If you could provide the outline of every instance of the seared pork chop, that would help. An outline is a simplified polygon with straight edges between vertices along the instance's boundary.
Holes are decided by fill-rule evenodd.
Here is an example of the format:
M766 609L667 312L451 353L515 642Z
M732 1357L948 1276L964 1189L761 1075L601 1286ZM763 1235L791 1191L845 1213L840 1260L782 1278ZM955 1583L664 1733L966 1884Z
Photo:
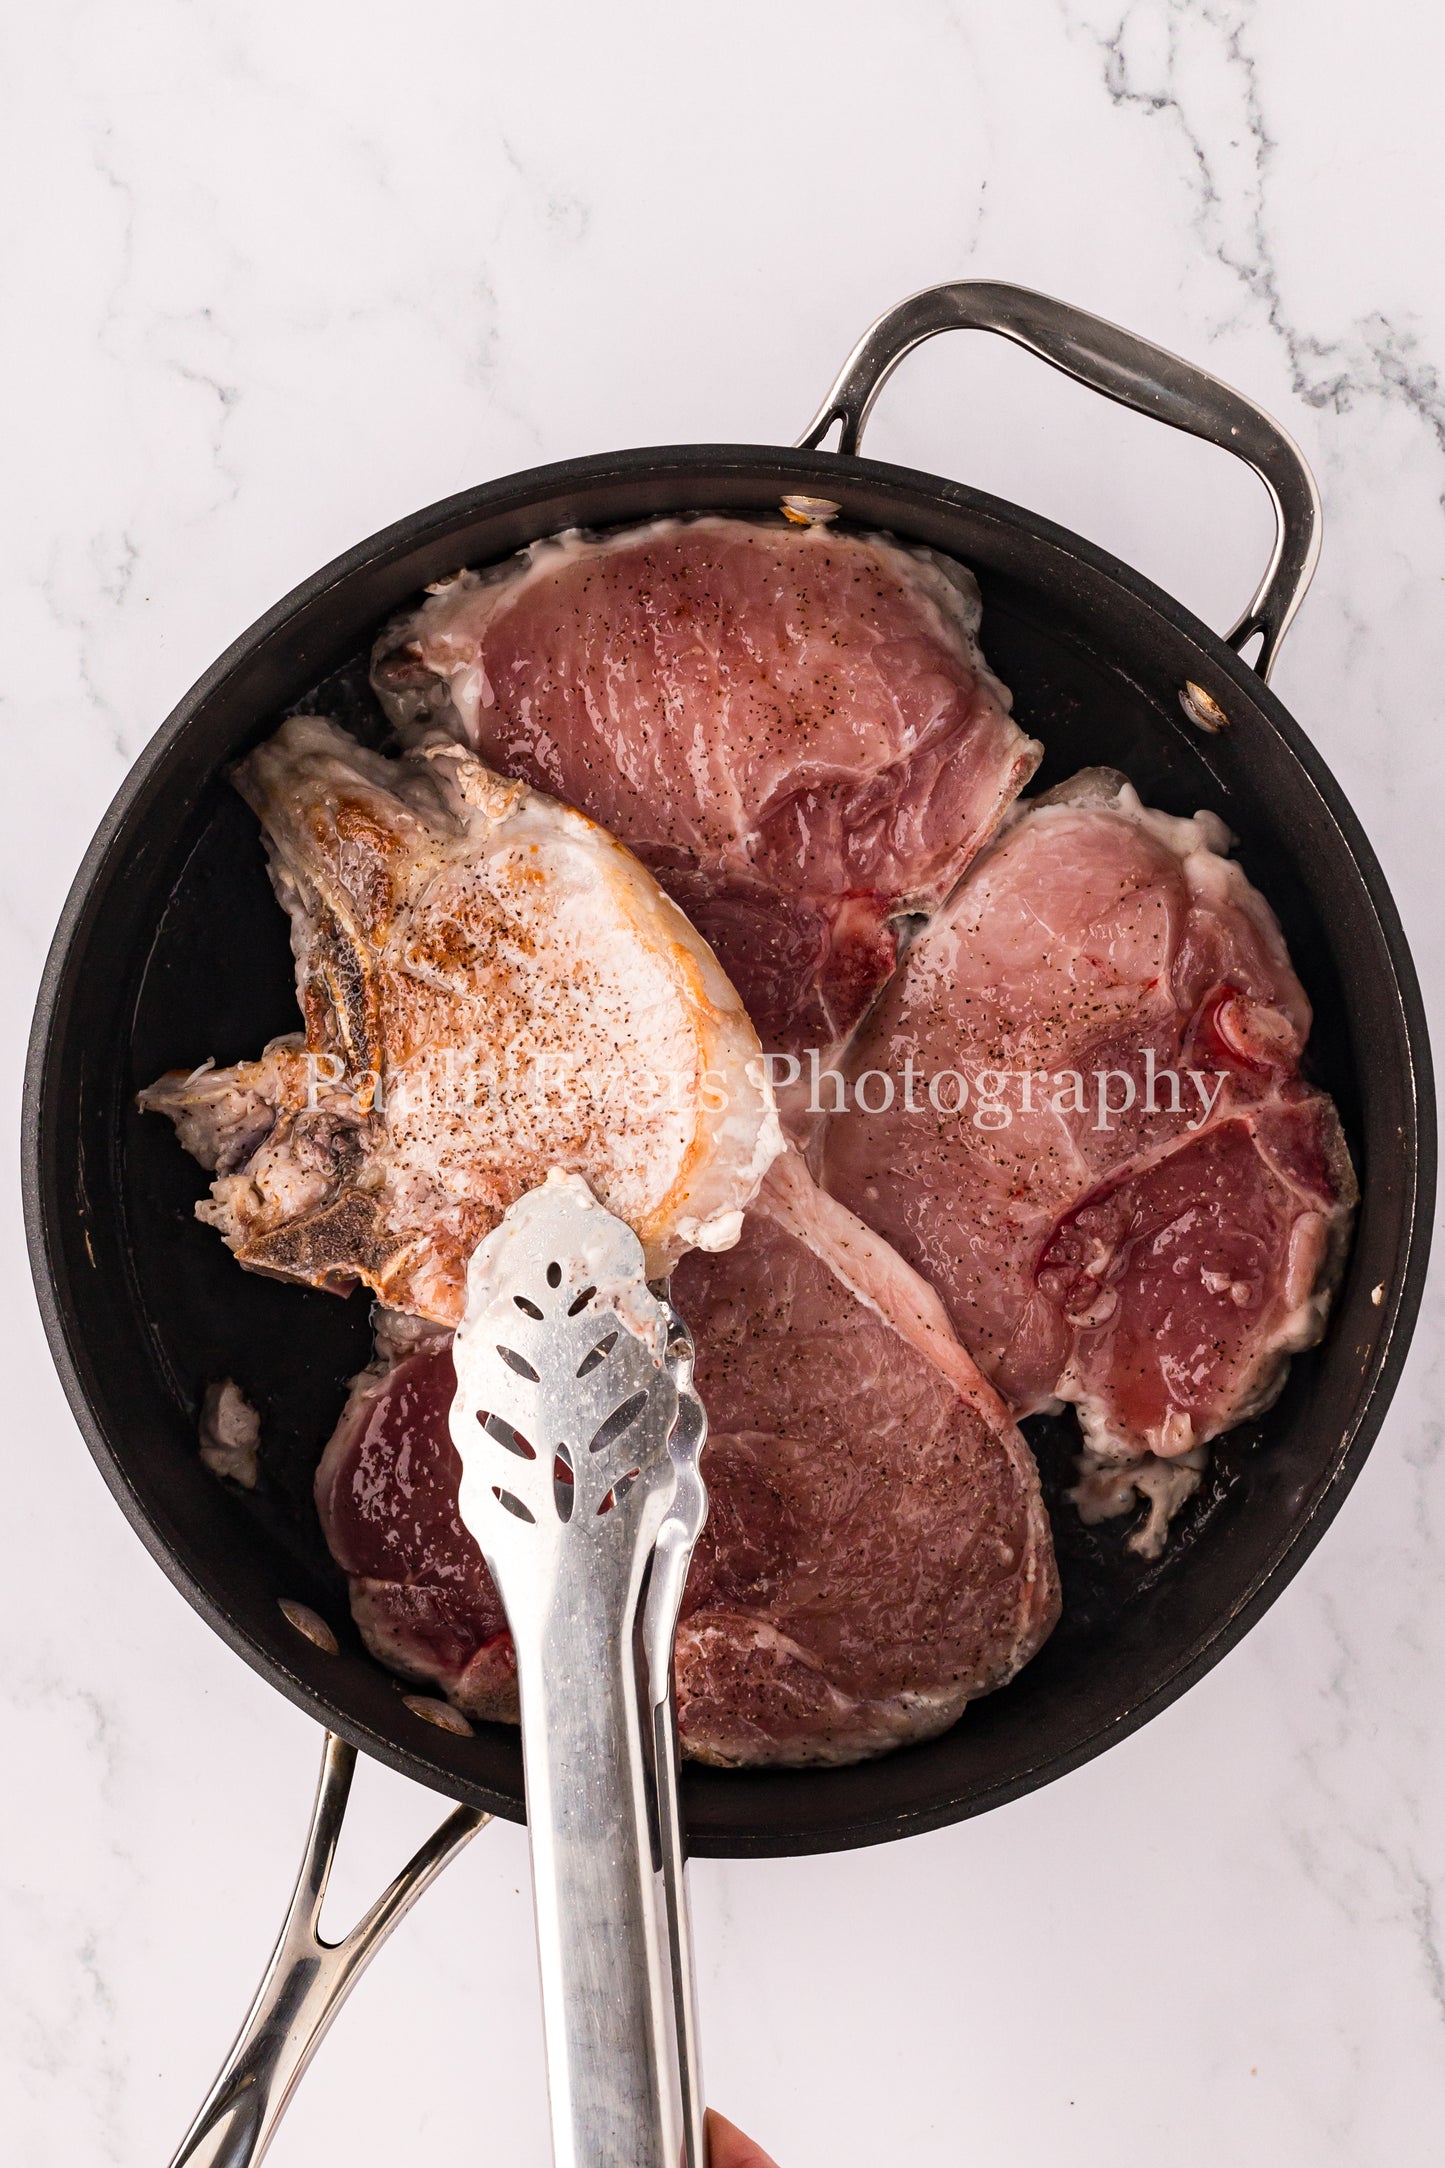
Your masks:
M673 1298L692 1327L710 1434L703 1464L711 1508L686 1589L676 1660L680 1731L689 1756L728 1765L850 1762L941 1731L975 1698L1006 1682L1036 1650L1057 1618L1058 1594L1049 1530L1031 1457L1000 1401L955 1340L936 1297L878 1238L812 1184L791 1154L770 1175L733 1251L685 1258L673 1277ZM504 1615L478 1550L456 1512L460 1466L446 1424L454 1380L448 1348L439 1345L363 1376L319 1466L316 1498L329 1545L350 1578L352 1611L370 1648L389 1665L438 1685L473 1716L515 1717L515 1673Z
M502 781L461 746L440 738L393 762L367 751L328 721L298 716L242 764L236 781L265 827L273 881L290 918L305 1033L274 1042L257 1062L163 1077L140 1101L171 1116L186 1147L217 1175L199 1211L250 1269L342 1290L364 1281L388 1306L451 1325L461 1317L468 1257L513 1200L557 1165L584 1174L606 1206L634 1226L657 1273L688 1247L728 1244L781 1141L753 1030L707 946L635 859L590 820L516 781Z
M1074 1402L1091 1458L1083 1510L1123 1510L1131 1483L1105 1471L1143 1463L1154 1511L1142 1544L1157 1546L1167 1513L1197 1481L1202 1445L1270 1403L1293 1352L1318 1340L1350 1221L1355 1182L1333 1105L1299 1075L1311 1014L1270 909L1226 855L1228 833L1209 813L1184 821L1145 809L1122 778L1095 770L1018 814L919 939L863 1029L850 1057L851 1105L825 1125L823 1185L870 1221L939 1291L962 1340L1018 1413ZM1178 1472L1165 1483L1153 1463L1161 1457Z
M986 667L977 644L980 607L973 577L953 562L878 537L710 516L592 540L574 534L536 545L494 572L462 572L384 634L375 651L372 682L402 732L446 725L493 766L583 809L636 852L710 942L767 1046L785 1051L841 1044L896 964L900 918L936 908L1028 781L1041 751L1008 717L1008 695Z

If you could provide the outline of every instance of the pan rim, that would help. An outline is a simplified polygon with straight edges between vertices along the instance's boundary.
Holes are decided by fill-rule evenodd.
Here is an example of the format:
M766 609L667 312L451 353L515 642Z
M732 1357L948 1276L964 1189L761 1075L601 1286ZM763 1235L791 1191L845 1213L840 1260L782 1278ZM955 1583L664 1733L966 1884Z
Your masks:
M1228 1652L1282 1593L1333 1521L1380 1430L1405 1360L1423 1293L1436 1172L1436 1139L1430 1046L1417 976L1394 899L1354 810L1312 743L1264 682L1220 637L1155 584L1088 540L1024 508L933 474L855 456L763 445L689 444L593 454L519 471L440 500L380 529L305 578L239 635L182 696L126 773L73 878L42 973L27 1055L22 1123L22 1187L30 1261L47 1342L76 1422L109 1488L153 1558L206 1622L271 1685L352 1744L431 1788L514 1819L519 1805L338 1710L255 1636L191 1570L153 1506L143 1503L93 1406L76 1359L42 1158L49 1061L74 962L109 859L144 816L146 800L194 719L230 676L301 613L362 574L482 517L527 507L567 489L670 473L693 485L766 466L781 477L871 483L910 501L928 499L1024 535L1121 590L1180 634L1255 705L1308 779L1346 847L1390 965L1408 1067L1402 1082L1410 1122L1400 1148L1410 1192L1401 1202L1398 1257L1355 1413L1309 1503L1267 1555L1238 1599L1184 1650L1166 1675L1118 1716L1083 1726L1077 1735L993 1786L828 1825L751 1830L710 1821L690 1833L692 1850L725 1856L770 1856L845 1849L927 1831L1004 1804L1067 1774L1161 1713Z

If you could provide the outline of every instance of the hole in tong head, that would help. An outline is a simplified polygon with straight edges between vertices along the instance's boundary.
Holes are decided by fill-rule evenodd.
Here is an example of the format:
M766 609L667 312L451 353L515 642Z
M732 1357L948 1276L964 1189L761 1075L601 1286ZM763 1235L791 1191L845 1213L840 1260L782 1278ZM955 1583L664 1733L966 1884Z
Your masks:
M535 1449L528 1440L498 1416L478 1411L478 1420L486 1434L506 1449L527 1460L535 1460L537 1456Z
M559 1518L564 1524L570 1521L575 1500L575 1483L574 1472L569 1448L563 1443L556 1448L554 1459L553 1479L554 1499Z
M525 1358L515 1351L499 1344L495 1350L502 1360L515 1373L531 1382L539 1382L539 1374Z
M595 1454L614 1444L627 1430L646 1406L648 1396L645 1391L639 1391L621 1404L605 1419L591 1440L590 1451Z
M540 1308L525 1296L515 1294L513 1298L514 1304L517 1308L535 1320L541 1320L544 1314Z
M622 1503L636 1478L639 1471L634 1469L618 1480L601 1501L597 1510L597 1517L600 1517Z
M575 1374L579 1379L588 1374L599 1365L612 1350L620 1335L615 1330L606 1336L585 1355Z
M595 1286L584 1288L569 1306L567 1313L569 1317L578 1315L583 1310L596 1294L597 1290Z
M548 1286L554 1289L560 1285L563 1270L558 1262L554 1261L548 1264L546 1271L546 1278Z
M513 1494L497 1486L492 1486L492 1494L502 1507L523 1522L535 1525L535 1517L529 1508Z

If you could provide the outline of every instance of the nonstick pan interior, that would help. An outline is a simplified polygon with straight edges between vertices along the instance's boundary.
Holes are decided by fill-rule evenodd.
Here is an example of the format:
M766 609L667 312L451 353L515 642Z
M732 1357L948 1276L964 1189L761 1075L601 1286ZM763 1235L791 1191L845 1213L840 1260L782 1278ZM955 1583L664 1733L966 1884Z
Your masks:
M1242 865L1275 906L1317 1014L1308 1068L1338 1102L1364 1191L1357 1237L1325 1346L1298 1360L1276 1408L1223 1440L1161 1563L1145 1566L1125 1549L1126 1523L1086 1531L1062 1497L1077 1439L1071 1417L1032 1421L1065 1585L1062 1623L1035 1663L941 1739L851 1770L685 1773L690 1842L699 1853L786 1853L875 1841L976 1813L1064 1772L1145 1720L1212 1664L1284 1586L1342 1500L1384 1412L1418 1300L1433 1183L1433 1114L1419 997L1392 903L1348 808L1279 705L1226 647L1148 584L1049 524L934 478L831 455L701 447L567 463L468 494L377 537L287 599L202 680L141 761L80 874L48 971L31 1059L26 1193L41 1294L61 1370L100 1465L153 1553L214 1625L275 1684L359 1746L452 1796L520 1818L522 1789L517 1735L500 1726L453 1738L410 1712L399 1683L363 1652L311 1507L311 1473L351 1375L369 1356L368 1306L246 1275L191 1211L206 1182L163 1121L134 1112L134 1091L168 1067L249 1056L297 1021L285 921L271 894L255 822L224 778L227 765L298 705L323 708L378 745L386 729L365 682L368 643L385 618L430 579L573 523L597 527L666 510L772 509L786 489L839 498L849 519L949 550L973 566L984 589L984 648L1047 754L1036 788L1101 762L1124 770L1146 801L1183 814L1209 805L1236 831ZM196 1415L206 1383L232 1376L262 1412L262 1484L250 1495L209 1476L196 1457ZM277 1606L301 1599L329 1619L342 1648L328 1656L295 1633ZM1219 736L1202 737L1177 700L1186 678L1205 687L1231 718Z

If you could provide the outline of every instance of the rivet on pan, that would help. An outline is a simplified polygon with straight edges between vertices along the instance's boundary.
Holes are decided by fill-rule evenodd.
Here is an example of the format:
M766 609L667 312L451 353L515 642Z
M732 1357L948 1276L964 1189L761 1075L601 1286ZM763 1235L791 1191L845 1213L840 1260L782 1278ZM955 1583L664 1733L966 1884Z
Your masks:
M1385 1285L1381 1283L1372 1288L1371 1301L1374 1306L1378 1307L1382 1306L1385 1298Z
M1199 728L1210 734L1216 734L1227 727L1229 718L1215 699L1203 688L1193 681L1186 681L1179 694L1180 705L1188 718Z
M403 1696L404 1704L412 1713L444 1730L460 1736L474 1736L474 1728L467 1718L449 1704L434 1698L416 1695Z
M330 1626L314 1609L294 1599L282 1598L277 1600L279 1609L292 1627L325 1653L338 1654L339 1644Z
M812 525L826 525L836 517L841 509L840 504L831 500L801 495L790 495L782 498L780 507L786 519L795 524Z

